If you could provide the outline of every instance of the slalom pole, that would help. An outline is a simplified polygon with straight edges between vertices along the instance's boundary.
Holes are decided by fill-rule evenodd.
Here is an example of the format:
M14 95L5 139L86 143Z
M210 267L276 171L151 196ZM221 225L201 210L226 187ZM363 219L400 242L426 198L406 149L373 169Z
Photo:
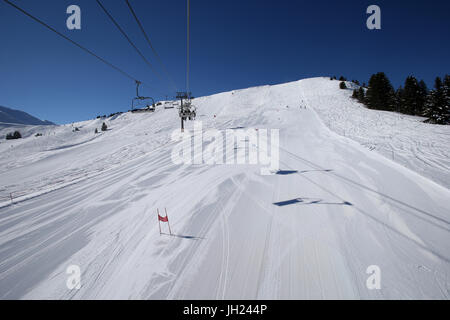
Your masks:
M11 204L13 204L13 200L12 193L10 193Z
M160 221L159 216L160 218L159 211L159 207L157 210L158 218L157 216L158 219L159 229L160 237L161 235L161 228Z
M166 218L167 216L167 221L169 229L170 234L172 237L171 227L170 229L170 224L166 208L165 207Z

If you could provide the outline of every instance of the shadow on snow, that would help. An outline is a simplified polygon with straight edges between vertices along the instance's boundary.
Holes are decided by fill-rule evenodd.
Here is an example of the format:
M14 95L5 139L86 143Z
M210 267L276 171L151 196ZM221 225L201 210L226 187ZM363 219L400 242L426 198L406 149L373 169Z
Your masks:
M321 204L326 205L342 205L353 206L353 204L347 201L341 202L327 202L322 199L312 198L296 198L294 199L289 200L273 203L273 204L280 207L285 206L296 204L307 205L317 205Z

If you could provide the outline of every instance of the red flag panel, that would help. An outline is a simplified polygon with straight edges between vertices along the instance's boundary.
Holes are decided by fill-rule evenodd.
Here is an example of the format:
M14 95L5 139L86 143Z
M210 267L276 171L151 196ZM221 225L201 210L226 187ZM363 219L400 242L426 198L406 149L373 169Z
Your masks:
M162 217L158 214L159 221L164 222L168 222L168 217L166 216L167 217Z

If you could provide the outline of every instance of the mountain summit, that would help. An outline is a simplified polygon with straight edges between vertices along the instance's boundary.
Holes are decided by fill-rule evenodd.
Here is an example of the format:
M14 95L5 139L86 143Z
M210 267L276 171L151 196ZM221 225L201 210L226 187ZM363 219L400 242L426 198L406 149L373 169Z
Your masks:
M47 120L43 121L25 112L18 110L11 109L6 107L0 106L0 122L7 123L17 124L30 125L52 125L55 124Z

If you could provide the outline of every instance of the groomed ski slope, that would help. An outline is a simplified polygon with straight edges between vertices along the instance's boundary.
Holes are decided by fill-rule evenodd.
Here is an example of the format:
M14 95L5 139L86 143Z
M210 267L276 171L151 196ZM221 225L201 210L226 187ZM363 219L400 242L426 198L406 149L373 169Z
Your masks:
M0 298L51 299L317 299L448 299L450 294L450 191L445 187L360 144L329 129L319 116L327 108L351 105L350 92L339 91L337 82L322 77L273 86L267 86L235 91L197 99L198 117L205 129L257 128L280 129L280 174L260 176L260 165L177 165L172 162L171 153L175 145L169 136L180 125L176 109L159 109L153 114L124 114L106 122L111 130L94 136L94 128L100 128L102 119L75 124L81 131L73 133L71 126L47 127L43 137L35 138L32 134L24 140L0 143L0 213ZM156 208L167 208L174 236L160 236L156 216ZM78 264L82 273L80 290L68 290L66 268ZM366 269L372 265L380 266L381 273L381 290L368 290ZM12 189L18 196L15 204L8 204L7 198ZM334 99L324 101L324 95L333 95Z
M305 91L311 95L310 105L319 115L323 121L330 129L343 136L348 137L358 142L367 148L382 154L386 157L407 167L433 180L450 189L450 126L434 125L423 123L426 118L401 114L392 112L369 110L356 101L347 97L352 94L352 90L336 90L336 81L327 82L316 80L305 83ZM347 87L354 87L354 84L347 82Z

